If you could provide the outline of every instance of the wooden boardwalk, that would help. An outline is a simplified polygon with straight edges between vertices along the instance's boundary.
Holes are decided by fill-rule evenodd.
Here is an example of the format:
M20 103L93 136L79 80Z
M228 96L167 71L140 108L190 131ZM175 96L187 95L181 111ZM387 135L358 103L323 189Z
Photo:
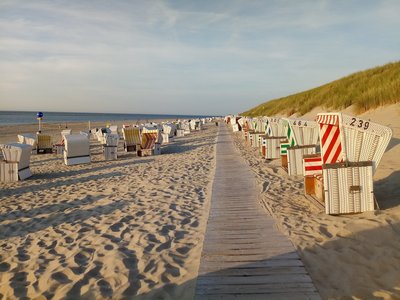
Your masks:
M216 172L212 190L211 205L197 282L195 299L320 299L315 287L296 251L290 241L276 229L274 220L266 213L257 200L257 193L255 178L249 167L235 149L230 135L226 126L222 125L219 131L217 145L217 157Z

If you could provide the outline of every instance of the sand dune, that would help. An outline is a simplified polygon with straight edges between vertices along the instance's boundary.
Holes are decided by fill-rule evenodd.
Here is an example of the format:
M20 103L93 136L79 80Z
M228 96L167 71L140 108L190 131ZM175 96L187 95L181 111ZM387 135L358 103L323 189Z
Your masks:
M0 183L0 292L4 299L22 298L51 299L102 299L140 298L184 299L193 297L193 283L187 284L197 273L209 202L210 186L214 169L216 127L208 126L206 130L179 139L163 148L163 155L139 158L121 151L118 161L103 161L100 146L93 146L93 164L65 166L60 158L50 154L32 156L31 170L35 174L31 179L13 184Z

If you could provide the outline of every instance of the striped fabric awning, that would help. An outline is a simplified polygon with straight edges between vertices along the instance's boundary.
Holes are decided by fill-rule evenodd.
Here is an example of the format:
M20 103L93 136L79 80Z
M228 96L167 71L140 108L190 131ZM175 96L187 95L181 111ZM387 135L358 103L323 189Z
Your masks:
M152 132L154 133L143 133L142 136L142 141L141 148L144 149L153 149L157 140L158 135L157 132Z
M303 160L303 165L304 171L303 169L304 176L310 176L318 174L322 174L322 157L320 156L316 157L304 157Z
M141 144L141 138L140 129L137 127L126 127L128 128L123 128L123 136L125 141L128 146L134 145Z
M338 126L339 124L339 117L338 115L324 114L319 114L316 119L317 123L322 124L329 125L333 125Z
M343 157L341 139L339 125L339 115L329 114L320 114L316 117L320 127L321 148L322 156L322 160L323 164L330 164L343 161Z
M291 146L296 146L297 144L292 130L288 122L286 121L287 122L285 126L286 128L286 135L289 142L288 141L290 147Z
M280 151L281 155L287 155L287 148L289 148L291 146L290 143L281 143L280 146Z

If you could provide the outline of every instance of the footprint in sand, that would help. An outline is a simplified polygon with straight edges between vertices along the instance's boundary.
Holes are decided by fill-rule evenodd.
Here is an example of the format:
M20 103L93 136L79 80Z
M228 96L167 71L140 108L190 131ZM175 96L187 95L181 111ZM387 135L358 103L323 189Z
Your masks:
M26 272L18 272L14 274L14 275L10 280L10 285L13 289L14 291L14 295L18 298L20 298L25 299L27 295L27 289L26 287L31 283L27 281L28 273Z
M151 243L149 244L144 248L145 252L151 252L152 250L155 246L156 245Z
M62 272L56 272L51 275L51 278L55 280L61 284L66 284L72 282L68 277L67 275L66 275Z
M156 251L159 252L164 251L162 250L170 249L171 247L172 241L170 240L166 242L161 244L161 245L156 248Z
M155 260L151 259L153 260L150 260L148 264L146 266L144 270L145 273L147 273L151 271L152 269L156 269L152 272L152 274L157 270L157 266L155 262Z
M147 235L148 241L155 243L160 243L160 239L159 241L154 234L149 234Z
M180 275L180 269L169 264L167 264L166 267L166 275L170 274L171 275L174 277L179 277Z
M174 225L166 225L162 227L161 232L164 235L168 235L168 232L175 229L177 227Z
M110 284L104 279L100 279L97 283L98 288L99 286L100 292L103 298L111 298L113 294L113 290Z
M185 225L191 222L191 219L189 218L184 218L180 223L181 225Z
M176 249L177 252L183 255L185 255L190 251L190 247L184 246L185 247L180 247Z
M27 253L26 249L23 247L18 247L17 250L17 254L18 260L22 262L24 261L28 261L30 258L30 257Z
M119 232L124 225L124 223L122 222L118 222L114 224L109 227L111 230L111 231L115 232Z
M196 219L194 222L190 224L191 227L196 228L199 226L199 223Z
M1 263L0 264L0 272L5 272L9 270L10 268L10 264L9 264L5 262Z
M75 241L74 240L74 239L70 237L65 237L65 241L66 243L70 244Z
M175 239L178 240L182 239L186 236L185 235L189 233L188 231L176 231L175 234Z
M143 211L138 211L135 215L139 217L145 215L145 212Z

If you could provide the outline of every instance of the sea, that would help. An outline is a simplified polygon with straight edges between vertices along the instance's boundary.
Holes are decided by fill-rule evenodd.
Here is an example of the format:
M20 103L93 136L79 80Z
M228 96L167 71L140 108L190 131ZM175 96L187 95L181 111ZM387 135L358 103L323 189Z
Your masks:
M190 119L197 118L210 117L212 116L200 115L179 115L157 114L131 114L109 113L87 113L65 112L43 112L43 117L42 122L49 123L53 123L84 122L92 121L93 122L106 122L136 120L144 122L156 119ZM0 125L32 124L37 123L37 112L23 111L0 111Z

